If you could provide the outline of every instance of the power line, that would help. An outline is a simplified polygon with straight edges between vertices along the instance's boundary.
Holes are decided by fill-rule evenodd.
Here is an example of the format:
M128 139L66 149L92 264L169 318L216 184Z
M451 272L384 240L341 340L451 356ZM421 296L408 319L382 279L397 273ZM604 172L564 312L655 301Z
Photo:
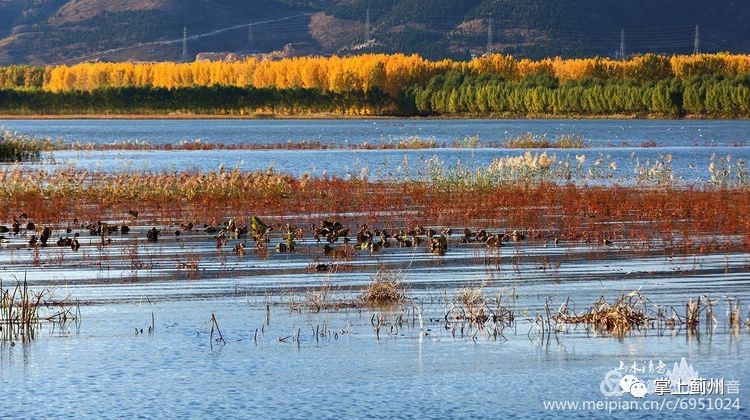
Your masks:
M305 13L285 17L236 25L186 37L184 33L182 38L133 44L128 46L109 49L87 54L82 56L66 59L51 63L53 65L62 64L70 62L86 60L92 58L103 55L124 51L135 48L164 45L171 45L184 42L196 40L243 28L254 25L258 25L272 23L294 19L313 15L315 13Z

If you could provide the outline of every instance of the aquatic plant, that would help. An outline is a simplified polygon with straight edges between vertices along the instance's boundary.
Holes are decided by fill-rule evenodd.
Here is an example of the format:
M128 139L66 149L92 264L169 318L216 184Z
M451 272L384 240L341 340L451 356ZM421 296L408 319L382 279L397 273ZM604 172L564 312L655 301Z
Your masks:
M555 148L568 149L579 149L588 147L588 145L585 141L583 136L579 135L571 134L562 134L557 136L554 145Z
M634 166L634 171L637 185L642 186L673 187L675 181L672 166L672 154L662 155L652 163L648 159L642 164L637 157Z
M748 185L748 173L743 160L739 159L734 160L730 154L723 157L717 157L715 153L710 156L709 168L708 168L712 184L719 188L741 188Z
M438 145L434 138L424 138L417 136L413 136L398 141L396 145L396 149L425 149L434 148Z
M537 136L530 132L524 132L508 140L505 144L505 148L547 148L552 147L552 143L547 140L545 136Z
M580 314L571 313L567 305L563 305L554 319L559 323L579 325L580 324L591 326L595 331L606 332L618 337L622 337L632 330L646 327L655 319L647 314L645 308L645 298L638 290L618 296L614 301L610 302L603 296L588 310Z
M13 289L3 287L2 279L0 279L0 341L12 341L19 339L26 342L34 339L43 322L51 322L61 325L80 318L80 310L78 305L73 305L65 300L56 300L52 298L52 294L50 290L35 291L29 288L27 281L17 281Z
M14 162L39 159L41 156L41 152L53 149L53 143L47 139L38 139L20 135L5 131L0 134L0 162Z
M360 299L368 305L373 306L385 306L401 304L406 298L406 291L403 279L403 274L399 271L395 271L383 268L381 268L372 276L372 280L361 296Z
M524 184L535 183L546 181L552 181L557 175L555 171L560 165L555 155L549 155L545 152L537 153L526 152L525 154L518 156L508 156L494 159L487 169L487 173L494 179L501 183L520 183Z
M483 146L479 135L474 135L470 136L467 136L462 139L457 141L453 143L453 147L460 148L479 148Z

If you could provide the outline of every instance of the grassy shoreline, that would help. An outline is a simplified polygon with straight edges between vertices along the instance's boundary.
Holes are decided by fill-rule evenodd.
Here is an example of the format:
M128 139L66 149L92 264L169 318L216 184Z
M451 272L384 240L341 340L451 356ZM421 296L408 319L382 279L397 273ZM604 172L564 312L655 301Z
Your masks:
M746 120L750 118L719 118L703 115L688 115L677 117L656 114L652 115L618 114L597 116L585 115L532 114L524 115L494 114L480 115L473 114L461 115L421 116L377 115L347 115L332 113L294 114L271 114L263 113L248 115L225 114L177 113L145 113L141 114L133 113L98 113L84 114L80 113L60 114L16 113L18 114L0 114L0 120L265 120L384 120Z

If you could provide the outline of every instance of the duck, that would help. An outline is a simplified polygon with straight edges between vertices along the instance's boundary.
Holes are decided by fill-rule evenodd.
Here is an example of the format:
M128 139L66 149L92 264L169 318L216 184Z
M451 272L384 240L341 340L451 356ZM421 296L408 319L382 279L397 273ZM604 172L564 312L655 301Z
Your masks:
M147 241L152 242L157 242L159 237L160 231L158 230L154 227L152 227L152 229L148 231L146 237L147 237Z
M510 238L514 241L521 241L526 239L526 236L522 233L515 230L510 234Z
M44 227L41 235L39 238L40 243L41 241L42 246L46 246L46 244L51 236L52 230L51 232L51 228L47 227Z
M503 247L504 245L502 241L502 239L499 234L494 234L489 236L485 243L488 248L492 248Z
M444 254L448 249L448 238L444 235L441 234L440 236L433 236L431 239L431 252L438 254Z
M62 247L64 247L71 246L72 242L73 241L69 238L68 237L64 238L60 237L57 242L57 246Z
M463 231L463 237L461 237L457 242L462 243L466 244L471 243L472 239L472 233L470 229L466 227Z

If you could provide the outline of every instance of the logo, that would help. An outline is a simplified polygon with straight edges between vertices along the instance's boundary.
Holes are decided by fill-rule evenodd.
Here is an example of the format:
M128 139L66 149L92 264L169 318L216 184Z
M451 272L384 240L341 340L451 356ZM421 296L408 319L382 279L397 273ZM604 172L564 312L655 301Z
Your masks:
M684 357L678 362L674 362L670 370L662 360L655 361L637 361L630 363L620 361L618 367L607 372L600 384L600 392L607 397L620 397L627 395L637 398L645 398L649 393L658 396L674 395L679 396L701 395L705 396L712 395L739 394L739 381L720 378L711 378L701 377L696 369Z

